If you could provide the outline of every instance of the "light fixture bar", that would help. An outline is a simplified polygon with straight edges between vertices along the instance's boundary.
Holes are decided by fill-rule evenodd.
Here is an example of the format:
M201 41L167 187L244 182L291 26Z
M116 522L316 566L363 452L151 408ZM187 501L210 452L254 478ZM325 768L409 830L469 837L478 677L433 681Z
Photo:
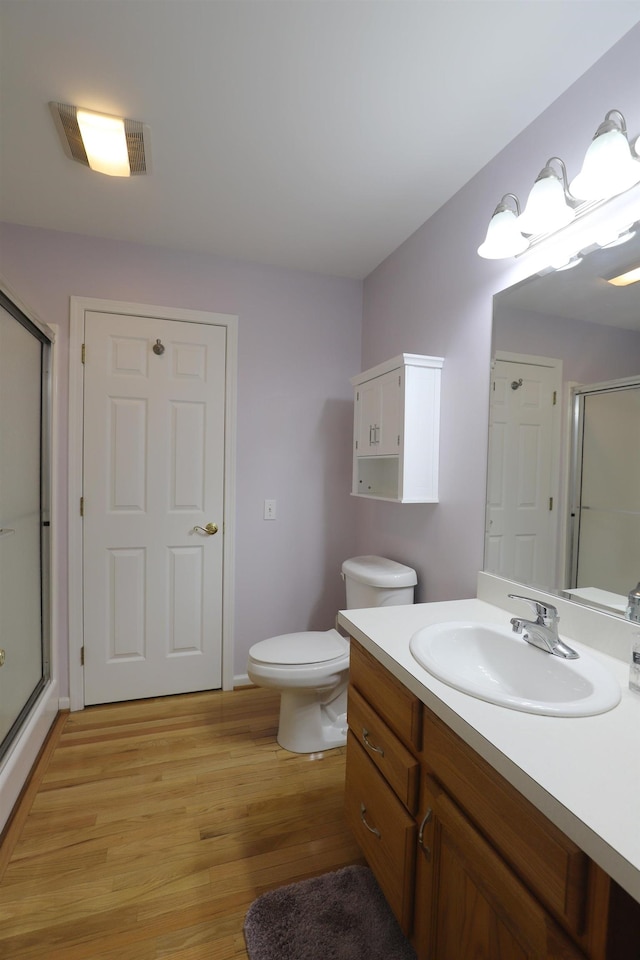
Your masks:
M524 211L520 213L519 199L513 194L506 194L492 215L485 240L478 249L479 256L491 259L505 259L519 256L541 244L554 246L554 260L558 251L564 265L585 247L594 242L601 246L624 241L629 223L638 218L626 217L622 233L612 225L608 227L608 239L603 243L597 234L583 243L581 237L587 233L578 222L640 185L640 137L630 144L625 119L619 110L610 110L600 125L586 154L582 169L569 188L565 163L558 157L551 157L539 174L529 194ZM579 236L581 245L573 246Z
M65 152L68 157L88 167L111 176L134 176L148 173L150 164L149 135L149 127L139 121L102 114L72 105L52 101L49 105ZM97 129L105 130L109 128L119 131L119 159L116 164L95 158L92 145ZM85 143L79 120L84 124L83 117L92 118L90 123L91 133L84 134L90 139Z

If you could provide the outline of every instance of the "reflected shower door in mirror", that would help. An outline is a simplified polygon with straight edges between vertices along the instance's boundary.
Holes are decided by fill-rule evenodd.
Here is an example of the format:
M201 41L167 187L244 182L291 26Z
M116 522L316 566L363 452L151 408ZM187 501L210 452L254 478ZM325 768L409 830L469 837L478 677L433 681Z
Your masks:
M574 501L571 513L573 531L571 568L569 590L572 596L613 608L622 614L626 611L630 572L640 571L640 378L602 384L576 391L575 412L575 432Z
M539 274L494 296L488 486L484 569L534 587L560 592L572 591L572 599L605 605L608 609L621 614L620 603L602 595L608 593L625 596L640 578L640 559L626 544L634 522L619 480L633 473L632 455L639 450L640 430L637 408L625 422L624 435L629 440L613 446L614 429L605 428L607 446L600 449L594 438L592 460L606 459L618 482L606 484L611 495L606 506L612 520L606 542L595 531L596 511L580 509L580 518L572 517L577 508L578 460L572 465L572 454L580 449L584 418L574 426L573 416L575 397L590 397L589 405L595 400L597 388L611 381L640 380L640 282L618 287L609 281L640 263L640 231L637 224L634 237L624 245L593 249L573 269ZM597 569L612 570L614 555L618 573L615 581ZM556 382L543 390L543 380L555 370Z

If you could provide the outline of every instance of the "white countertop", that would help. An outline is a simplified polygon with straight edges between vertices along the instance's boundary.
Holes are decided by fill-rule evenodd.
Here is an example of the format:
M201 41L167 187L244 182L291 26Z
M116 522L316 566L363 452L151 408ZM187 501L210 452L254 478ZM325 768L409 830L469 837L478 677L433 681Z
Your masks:
M448 620L474 620L507 624L515 601L507 601L503 607L478 599L341 611L337 622L378 659L394 675L640 903L640 695L628 689L629 663L596 649L591 635L588 646L561 627L560 633L575 649L603 662L620 683L622 699L616 708L598 716L574 718L539 716L501 707L464 694L438 680L419 665L409 651L410 636L421 627ZM609 615L588 611L606 650L608 633L631 637L632 624L619 624ZM556 603L563 613L567 601ZM584 611L578 611L578 622L583 622Z

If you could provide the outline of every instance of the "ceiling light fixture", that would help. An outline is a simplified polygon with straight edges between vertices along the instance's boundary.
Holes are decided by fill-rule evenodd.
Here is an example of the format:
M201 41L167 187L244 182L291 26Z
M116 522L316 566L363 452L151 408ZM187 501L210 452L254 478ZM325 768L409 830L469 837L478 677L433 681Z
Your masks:
M565 164L559 157L551 157L539 174L530 192L524 211L520 214L518 197L513 194L505 195L493 214L485 240L478 249L478 255L490 259L501 259L513 257L540 243L594 211L609 200L627 191L640 182L640 136L630 145L628 138L625 118L619 110L609 110L586 153L582 169L569 186ZM565 262L581 249L577 247L565 256ZM511 205L504 203L510 197Z
M610 278L606 278L608 283L617 286L626 286L640 281L640 267L636 267L629 270L622 274Z
M149 131L147 126L138 121L113 116L58 102L51 102L50 107L67 156L97 172L112 176L125 177L147 173L149 166Z

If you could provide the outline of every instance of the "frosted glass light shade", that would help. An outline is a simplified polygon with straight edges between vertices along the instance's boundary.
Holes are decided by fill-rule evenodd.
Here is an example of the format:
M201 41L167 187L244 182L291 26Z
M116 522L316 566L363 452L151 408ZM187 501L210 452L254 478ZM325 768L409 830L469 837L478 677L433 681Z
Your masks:
M529 244L528 240L522 236L516 215L511 209L499 207L497 211L493 216L489 224L485 241L480 246L477 251L480 256L489 259L498 259L509 258L525 251Z
M556 176L550 175L538 179L530 192L525 209L518 219L518 225L521 232L532 235L546 234L557 230L574 220L575 211L567 205L563 184Z
M580 200L589 201L608 199L625 191L640 181L640 161L633 157L626 135L620 129L612 129L596 137L587 150L581 171L571 183L571 193Z
M126 177L130 176L130 169L124 123L122 119L81 110L77 111L77 120L89 165L92 170L112 176Z

